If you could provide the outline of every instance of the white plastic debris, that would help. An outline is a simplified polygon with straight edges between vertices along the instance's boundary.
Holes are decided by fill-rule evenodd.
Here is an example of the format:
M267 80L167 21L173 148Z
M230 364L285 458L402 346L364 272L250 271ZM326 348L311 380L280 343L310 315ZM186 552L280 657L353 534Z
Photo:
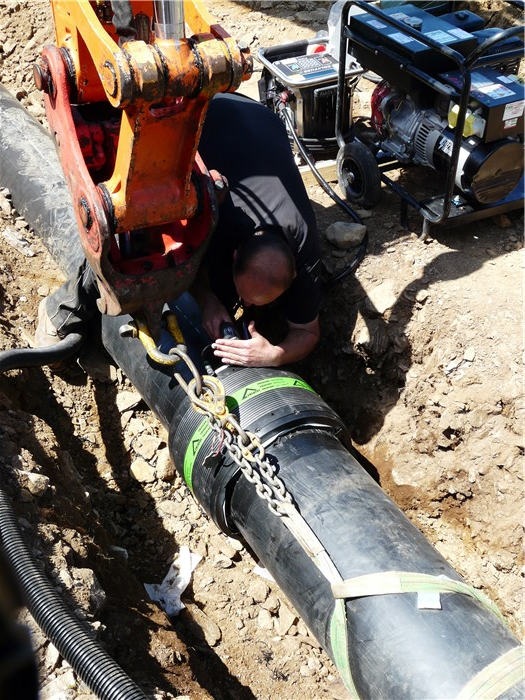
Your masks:
M181 596L189 584L191 580L192 573L202 558L200 555L191 552L187 546L182 546L177 557L172 563L168 572L161 584L143 584L149 597L153 601L158 602L169 616L176 616L185 607L181 600Z
M266 568L259 564L256 564L253 569L253 573L271 582L275 582L275 580L272 575Z
M22 234L12 227L7 227L2 233L2 235L8 244L27 257L32 257L36 255L31 248L27 240L23 236Z

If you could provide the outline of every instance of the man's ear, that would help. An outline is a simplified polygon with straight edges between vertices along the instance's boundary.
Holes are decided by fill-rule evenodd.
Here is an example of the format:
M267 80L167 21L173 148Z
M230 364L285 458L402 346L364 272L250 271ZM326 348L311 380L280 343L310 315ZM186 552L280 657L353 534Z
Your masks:
M238 256L238 250L234 250L233 255L233 259L235 262Z

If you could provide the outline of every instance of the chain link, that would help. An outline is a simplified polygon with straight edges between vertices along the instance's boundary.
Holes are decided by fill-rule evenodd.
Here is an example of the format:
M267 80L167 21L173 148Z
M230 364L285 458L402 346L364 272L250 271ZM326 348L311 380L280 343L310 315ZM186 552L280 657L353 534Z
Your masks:
M179 346L170 350L170 355L174 355L185 362L194 377L187 384L176 370L174 376L196 410L206 416L223 450L240 468L246 479L253 484L259 497L266 501L271 512L279 516L285 515L282 504L292 504L293 500L284 483L277 475L275 467L265 454L265 450L258 437L249 431L244 430L235 417L229 411L226 405L224 388L219 379L207 375L201 376L193 362L182 347Z

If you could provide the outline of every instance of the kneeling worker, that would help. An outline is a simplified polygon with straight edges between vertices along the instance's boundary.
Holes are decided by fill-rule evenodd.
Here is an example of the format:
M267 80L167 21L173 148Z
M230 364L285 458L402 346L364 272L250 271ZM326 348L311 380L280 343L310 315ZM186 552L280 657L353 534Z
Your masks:
M208 168L215 169L226 176L230 189L219 209L219 221L200 271L191 291L202 309L203 326L215 343L215 353L224 363L245 366L279 366L300 360L312 351L319 339L320 263L319 244L315 216L299 172L295 164L285 128L281 120L266 107L239 94L217 95L211 102L200 144L199 150ZM248 319L249 338L236 340L220 339L220 323L234 320L240 309L244 310L242 319ZM281 336L275 334L279 315L286 321Z

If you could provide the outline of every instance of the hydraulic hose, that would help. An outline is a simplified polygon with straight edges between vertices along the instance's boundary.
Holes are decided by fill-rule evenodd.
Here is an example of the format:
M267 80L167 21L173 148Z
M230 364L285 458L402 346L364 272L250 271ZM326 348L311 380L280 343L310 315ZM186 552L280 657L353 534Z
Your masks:
M70 610L34 561L24 540L8 497L4 490L0 488L0 537L3 551L14 575L24 601L35 620L63 657L75 670L87 687L101 700L146 700L146 696L92 637L86 628Z
M85 341L85 336L77 333L71 333L61 340L54 346L38 348L24 348L7 350L0 352L0 373L13 369L18 369L30 367L38 367L46 365L53 365L76 355L80 350Z
M296 132L293 122L284 103L279 101L277 110L282 119L283 115L289 132L292 136L303 158L310 168L319 184L322 188L345 213L357 223L362 224L362 220L358 215L335 191L323 177L316 166L315 161L313 160ZM366 232L353 259L348 266L332 277L323 281L323 286L327 288L332 286L354 272L362 261L366 253L369 240L368 232Z
M257 435L295 507L290 509L302 523L295 535L288 516L276 515L232 456L223 435L217 440L205 414L196 412L184 389L174 378L172 369L152 363L138 339L121 337L120 328L130 319L102 316L102 339L106 348L169 432L169 446L175 465L197 500L222 529L241 537L260 558L338 668L353 698L393 699L494 698L520 700L525 694L521 645L501 619L494 605L461 579L441 555L390 500L345 446L345 430L337 414L299 377L283 370L224 367L216 371L225 391L228 408L242 429ZM201 368L200 357L204 344L197 317L182 307L182 299L170 305L178 317L191 361ZM60 243L72 230L55 232L56 262L65 268L68 260ZM175 369L185 381L192 377L187 365ZM490 693L479 691L491 685ZM270 502L276 494L270 489Z

